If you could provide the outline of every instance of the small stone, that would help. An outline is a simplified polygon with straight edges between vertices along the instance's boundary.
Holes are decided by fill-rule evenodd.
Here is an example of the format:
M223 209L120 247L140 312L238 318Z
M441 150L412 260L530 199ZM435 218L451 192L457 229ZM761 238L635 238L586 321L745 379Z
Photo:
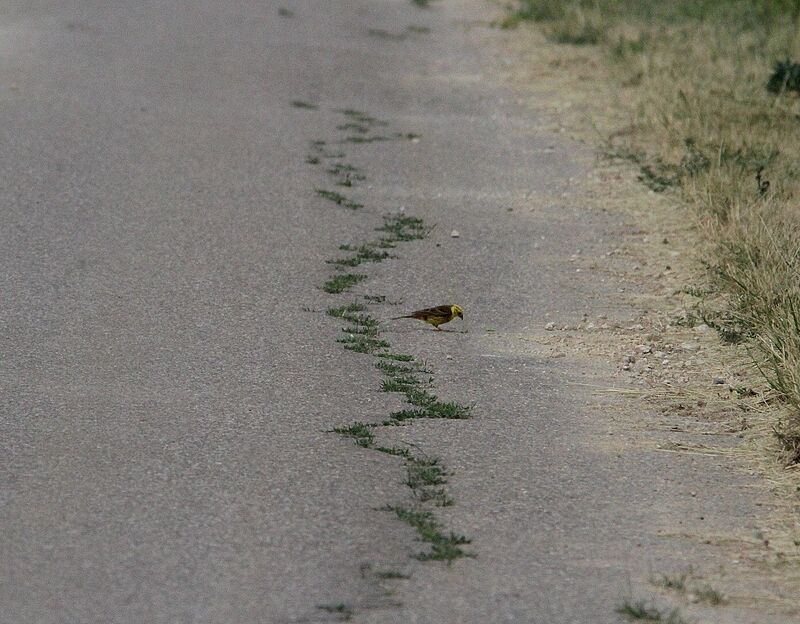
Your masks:
M726 382L725 378L719 376L715 376L713 379L713 384L716 385L722 385Z
M687 342L681 343L680 347L685 351L697 351L700 347L699 343L694 341Z
M451 355L446 355L446 359L448 360L452 360L453 358L453 356Z
M710 331L710 327L706 324L702 323L696 326L692 329L697 333L702 334L706 333Z
M453 238L459 238L460 236L460 234L456 229L452 230L450 236Z
M626 363L635 363L636 359L634 355L628 355L624 356L623 361Z
M548 322L545 326L545 330L550 331L551 331L555 330L556 326L554 322Z
M654 357L658 359L662 359L665 358L666 354L662 351L657 351L654 353Z
M638 345L635 347L636 351L642 354L647 354L652 352L652 348L648 345L645 345L641 344L643 345Z
M590 322L585 327L586 330L589 331L593 331L596 329L596 325L594 323Z

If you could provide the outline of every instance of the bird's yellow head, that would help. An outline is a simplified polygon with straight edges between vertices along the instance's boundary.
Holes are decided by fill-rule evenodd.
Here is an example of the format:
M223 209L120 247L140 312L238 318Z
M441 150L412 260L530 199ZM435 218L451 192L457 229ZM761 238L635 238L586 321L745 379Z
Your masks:
M453 317L457 316L463 319L463 311L461 307L457 305L452 305L451 308L451 313Z

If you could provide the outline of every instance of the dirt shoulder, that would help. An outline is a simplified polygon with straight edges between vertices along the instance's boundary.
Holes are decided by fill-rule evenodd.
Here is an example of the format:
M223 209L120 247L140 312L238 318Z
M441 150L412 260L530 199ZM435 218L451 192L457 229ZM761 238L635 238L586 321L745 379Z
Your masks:
M628 307L635 320L621 322L607 314L573 323L550 318L532 338L541 355L567 358L599 372L592 391L614 433L598 444L621 454L641 450L697 458L695 480L685 483L688 499L705 498L709 507L716 494L732 490L703 479L704 464L714 464L735 481L746 474L748 483L741 491L741 504L749 508L736 523L725 522L724 532L715 526L713 515L701 516L703 505L687 504L687 512L700 510L679 527L658 527L658 533L672 535L684 550L691 543L712 547L714 565L690 571L654 571L652 589L701 621L728 621L736 609L754 609L800 619L795 599L800 585L800 471L783 465L772 427L778 407L771 403L765 383L754 368L746 347L723 345L717 333L705 321L700 295L706 281L698 250L706 243L689 209L674 196L654 192L641 183L636 166L602 156L603 139L626 130L625 112L617 103L626 95L615 89L595 49L551 44L533 26L523 26L506 34L499 64L506 68L505 77L523 101L549 120L549 129L596 148L598 156L587 178L575 181L587 211L606 211L619 216L626 225L619 230L619 240L598 257L575 253L567 259L578 269L616 282L620 305ZM712 587L724 598L713 606L697 587ZM665 518L676 516L665 509Z

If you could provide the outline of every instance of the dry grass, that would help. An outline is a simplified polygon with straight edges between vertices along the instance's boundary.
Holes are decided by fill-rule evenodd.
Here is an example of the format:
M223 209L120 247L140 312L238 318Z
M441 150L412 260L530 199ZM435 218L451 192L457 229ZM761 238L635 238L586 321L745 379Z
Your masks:
M710 290L704 305L716 312L713 320L724 340L746 343L758 368L788 407L788 416L774 426L790 463L800 461L800 216L796 208L800 190L800 102L794 92L769 92L767 84L777 61L800 58L800 3L796 0L711 0L662 2L623 0L523 0L505 24L528 20L538 21L551 40L577 45L597 45L604 55L605 67L617 84L620 102L629 116L625 130L606 139L607 152L635 162L641 171L640 179L656 192L672 191L693 207L703 235Z

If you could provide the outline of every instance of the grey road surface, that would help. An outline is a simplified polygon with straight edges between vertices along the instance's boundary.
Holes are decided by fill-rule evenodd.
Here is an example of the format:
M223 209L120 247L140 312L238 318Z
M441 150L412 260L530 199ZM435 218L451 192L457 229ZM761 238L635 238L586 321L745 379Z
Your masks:
M616 225L571 206L572 178L585 173L585 154L542 129L494 79L483 3L442 0L423 10L405 0L66 1L8 0L0 6L0 498L0 621L4 624L125 623L277 623L352 620L362 622L596 624L618 622L613 606L654 567L686 559L650 530L666 514L692 521L702 514L695 499L676 510L668 505L683 479L696 479L698 464L634 453L624 456L591 447L605 426L588 413L587 396L573 384L588 375L562 360L544 360L526 353L524 338L551 318L571 319L609 309L608 287L599 279L576 273L563 259L577 250L603 252ZM475 405L470 421L426 421L379 434L443 458L454 505L436 511L445 528L467 535L473 557L446 564L413 559L422 547L411 528L379 508L408 496L402 462L328 432L351 421L379 422L402 404L397 396L382 393L372 357L342 350L340 325L319 311L366 293L387 296L372 312L382 320L421 306L459 302L466 318L449 326L466 333L438 333L410 322L386 323L383 335L400 351L414 354L434 371L439 396ZM435 227L426 240L405 244L391 260L363 269L370 278L345 296L322 291L341 244L370 239L384 214L402 209ZM346 193L365 207L351 212L314 193L333 184L325 171L306 162L314 140L344 151L367 177ZM386 120L385 133L417 133L415 139L339 144L346 107ZM747 523L733 496L702 502L708 521ZM381 580L379 570L396 571L409 579ZM317 105L317 110L291 105L293 99Z

